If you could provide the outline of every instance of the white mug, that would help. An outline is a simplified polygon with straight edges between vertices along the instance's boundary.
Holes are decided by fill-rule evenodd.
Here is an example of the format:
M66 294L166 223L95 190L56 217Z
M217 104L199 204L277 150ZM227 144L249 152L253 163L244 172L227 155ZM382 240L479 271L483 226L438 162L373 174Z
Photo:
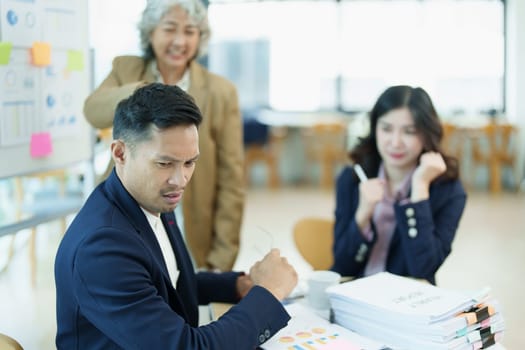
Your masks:
M325 270L320 270L318 271L313 271L309 276L308 281L308 287L307 300L310 305L315 308L320 309L330 309L330 304L328 296L326 293L326 289L331 286L336 285L340 283L341 275L336 272Z

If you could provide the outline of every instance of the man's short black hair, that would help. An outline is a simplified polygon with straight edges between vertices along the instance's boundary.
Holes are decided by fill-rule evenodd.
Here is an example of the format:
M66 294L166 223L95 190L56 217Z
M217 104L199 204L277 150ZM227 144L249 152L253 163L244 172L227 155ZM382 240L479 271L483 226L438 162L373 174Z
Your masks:
M202 116L192 97L177 86L167 85L159 83L153 83L138 89L129 97L118 103L116 110L113 125L113 138L123 140L131 145L151 138L151 131L153 126L161 130L176 126L191 125L199 126L202 120Z

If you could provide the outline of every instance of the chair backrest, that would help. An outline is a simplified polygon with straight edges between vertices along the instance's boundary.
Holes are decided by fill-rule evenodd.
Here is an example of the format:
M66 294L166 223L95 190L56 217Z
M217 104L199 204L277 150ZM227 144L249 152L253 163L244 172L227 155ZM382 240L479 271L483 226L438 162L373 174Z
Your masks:
M318 123L313 125L304 132L306 153L309 158L314 159L322 159L329 158L333 161L342 160L346 160L347 146L347 129L345 124L339 123Z
M462 161L462 151L463 141L461 138L461 133L459 133L457 127L453 124L449 122L442 122L443 132L443 136L441 141L443 149L448 155L455 157L458 161Z
M295 244L299 252L306 261L311 265L314 270L327 270L333 265L333 254L332 252L334 219L309 217L298 220L293 229L293 236Z
M500 126L501 136L500 145L498 150L498 154L499 160L503 163L507 165L513 166L517 156L517 145L516 137L517 139L518 130L516 126L509 124L503 124Z
M506 165L513 166L516 156L516 146L515 138L517 135L517 127L511 124L503 123L498 124L494 123L491 123L483 127L482 131L488 142L488 151L485 153L481 151L481 147L478 139L475 139L472 145L472 152L474 161L478 163L489 163L493 157L503 164Z
M14 339L11 337L0 333L0 349L3 350L23 350L22 346Z
M321 172L320 179L320 185L325 188L333 189L333 185L335 176L335 169L348 161L347 148L347 141L348 137L346 124L338 122L322 123L315 124L303 131L303 140L306 157L310 164L319 164Z

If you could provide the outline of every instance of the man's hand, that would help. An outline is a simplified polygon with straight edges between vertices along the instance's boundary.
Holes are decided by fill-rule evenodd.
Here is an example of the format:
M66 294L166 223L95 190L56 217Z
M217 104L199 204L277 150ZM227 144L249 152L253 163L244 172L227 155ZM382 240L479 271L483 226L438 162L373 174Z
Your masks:
M242 298L248 293L253 286L254 284L252 280L249 275L239 275L236 282L236 288L238 295Z
M262 286L272 293L278 300L283 300L295 287L298 281L298 277L294 268L288 263L286 258L280 256L280 251L277 249L272 249L262 260L255 263L250 270L250 277L253 282L253 284Z

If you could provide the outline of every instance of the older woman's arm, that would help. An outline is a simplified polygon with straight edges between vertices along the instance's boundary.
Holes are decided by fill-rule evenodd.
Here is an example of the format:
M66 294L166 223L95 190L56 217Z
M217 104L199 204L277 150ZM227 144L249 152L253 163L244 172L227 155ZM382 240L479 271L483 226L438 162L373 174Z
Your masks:
M113 67L111 72L95 91L86 99L84 106L84 114L89 123L95 128L102 129L112 127L115 110L118 103L123 99L128 97L139 87L145 84L141 76L144 69L144 61L138 57L118 57L113 60Z

